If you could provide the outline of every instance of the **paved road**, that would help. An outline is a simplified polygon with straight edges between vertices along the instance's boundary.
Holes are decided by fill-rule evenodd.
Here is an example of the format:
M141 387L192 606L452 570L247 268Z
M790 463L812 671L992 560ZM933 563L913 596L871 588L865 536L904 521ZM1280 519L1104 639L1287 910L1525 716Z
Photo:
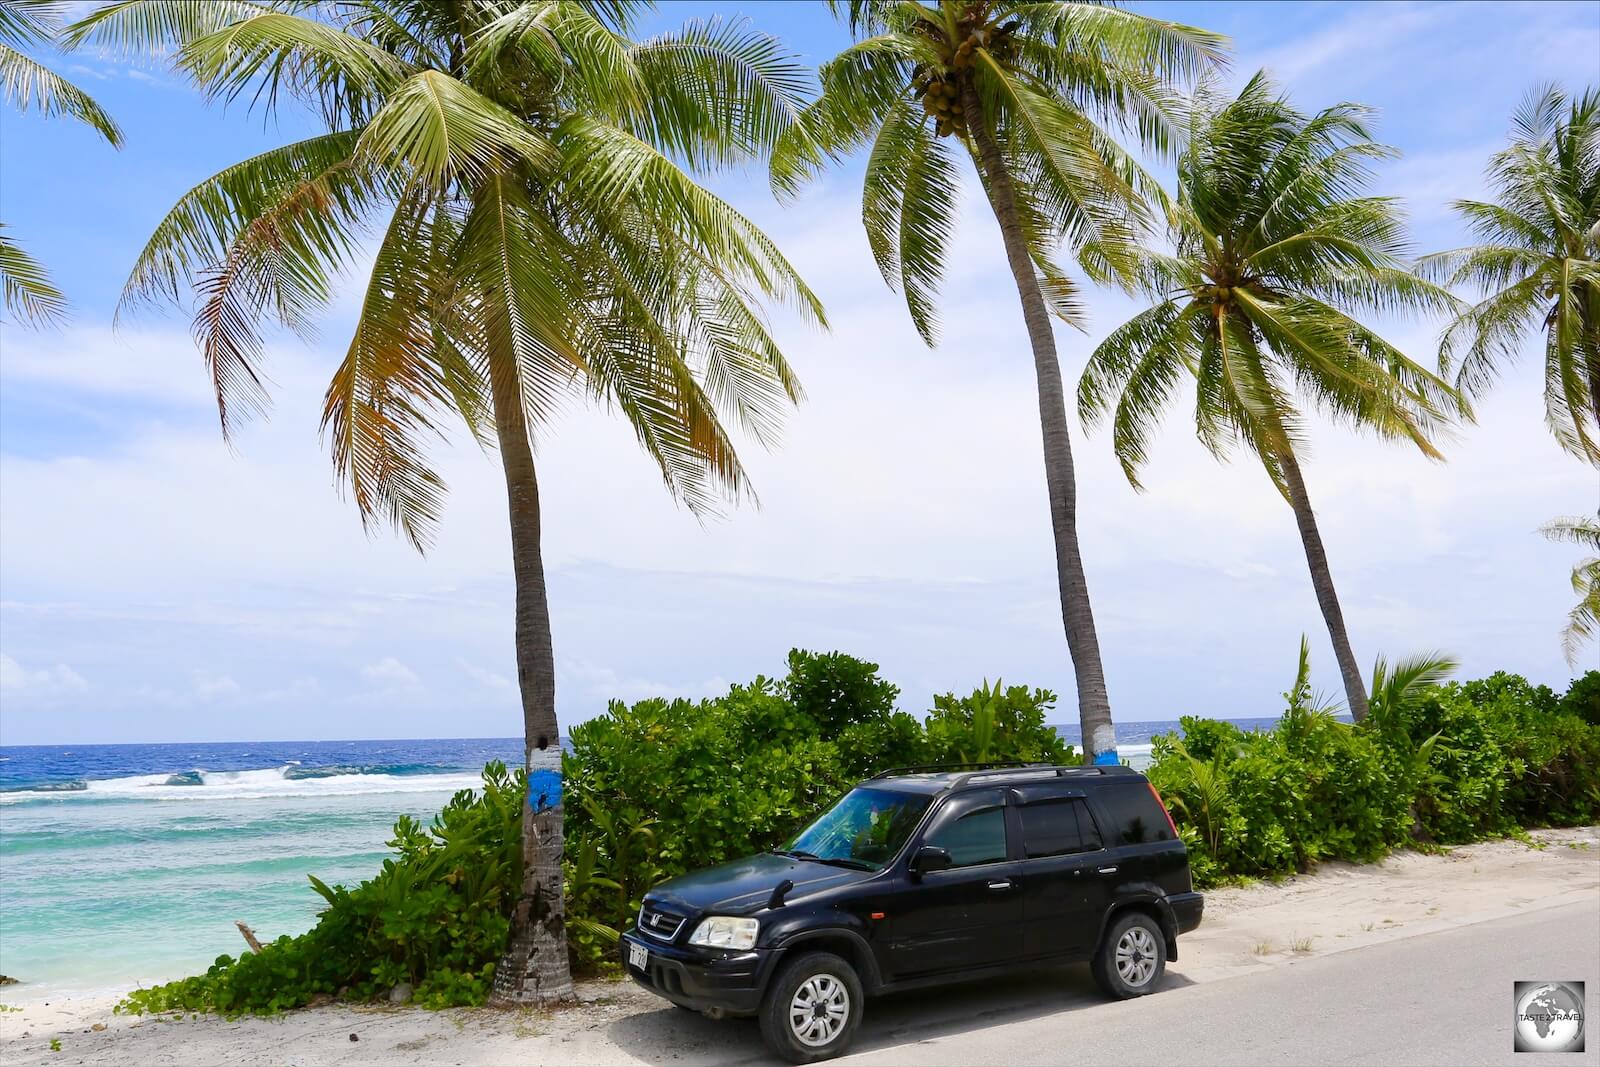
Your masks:
M1186 983L1174 973L1161 993L1132 1002L1107 1003L1096 996L1082 967L1050 976L1042 993L1040 976L986 990L955 989L873 1002L852 1056L834 1062L848 1064L1098 1065L1305 1064L1511 1064L1534 1067L1566 1063L1600 1064L1600 900L1285 964L1270 971L1201 984ZM1533 979L1577 979L1587 981L1588 1045L1586 1053L1554 1057L1512 1052L1512 981Z

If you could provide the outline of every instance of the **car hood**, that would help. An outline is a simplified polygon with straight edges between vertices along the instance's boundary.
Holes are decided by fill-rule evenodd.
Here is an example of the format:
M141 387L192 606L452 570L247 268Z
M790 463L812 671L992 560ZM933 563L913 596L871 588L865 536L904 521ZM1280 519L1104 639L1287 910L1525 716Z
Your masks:
M776 886L787 879L795 883L785 899L792 902L802 896L871 877L875 872L850 870L766 852L691 872L659 884L646 894L647 900L667 905L674 910L697 914L710 913L743 915L764 909Z

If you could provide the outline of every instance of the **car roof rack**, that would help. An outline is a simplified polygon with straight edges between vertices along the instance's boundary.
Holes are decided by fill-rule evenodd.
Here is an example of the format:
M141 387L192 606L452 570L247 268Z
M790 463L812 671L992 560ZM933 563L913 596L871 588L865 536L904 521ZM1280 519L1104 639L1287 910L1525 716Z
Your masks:
M950 763L917 765L891 768L874 775L872 780L922 773L946 773L963 771L948 784L947 789L960 788L978 779L1030 772L1036 773L1053 772L1054 777L1113 776L1139 774L1133 768L1123 765L1061 765L1037 762L1015 761L994 761L981 763Z
M971 770L1018 768L1027 768L1044 769L1053 765L1036 762L1018 761L988 761L976 762L932 763L889 768L874 775L871 780L921 773L944 773L956 771Z

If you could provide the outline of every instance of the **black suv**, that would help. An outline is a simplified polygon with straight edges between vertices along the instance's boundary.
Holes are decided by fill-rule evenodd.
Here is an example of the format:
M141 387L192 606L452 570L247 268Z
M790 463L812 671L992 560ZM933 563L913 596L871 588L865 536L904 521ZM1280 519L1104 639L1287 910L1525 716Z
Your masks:
M773 1052L800 1064L843 1053L862 1018L864 996L1060 963L1088 960L1099 986L1118 999L1148 994L1160 984L1166 961L1177 957L1176 936L1198 926L1204 898L1192 889L1186 850L1152 785L1141 774L1122 766L983 765L980 769L941 767L899 768L863 782L781 848L664 881L645 895L635 929L622 934L621 959L634 980L680 1007L712 1016L755 1015Z

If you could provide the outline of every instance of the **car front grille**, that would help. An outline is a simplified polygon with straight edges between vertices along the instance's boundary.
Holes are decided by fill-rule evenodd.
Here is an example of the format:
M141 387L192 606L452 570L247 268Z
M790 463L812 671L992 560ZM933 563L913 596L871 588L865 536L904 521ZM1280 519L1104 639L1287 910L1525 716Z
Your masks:
M641 909L637 922L638 931L663 942L673 942L688 918L665 911L646 901Z

